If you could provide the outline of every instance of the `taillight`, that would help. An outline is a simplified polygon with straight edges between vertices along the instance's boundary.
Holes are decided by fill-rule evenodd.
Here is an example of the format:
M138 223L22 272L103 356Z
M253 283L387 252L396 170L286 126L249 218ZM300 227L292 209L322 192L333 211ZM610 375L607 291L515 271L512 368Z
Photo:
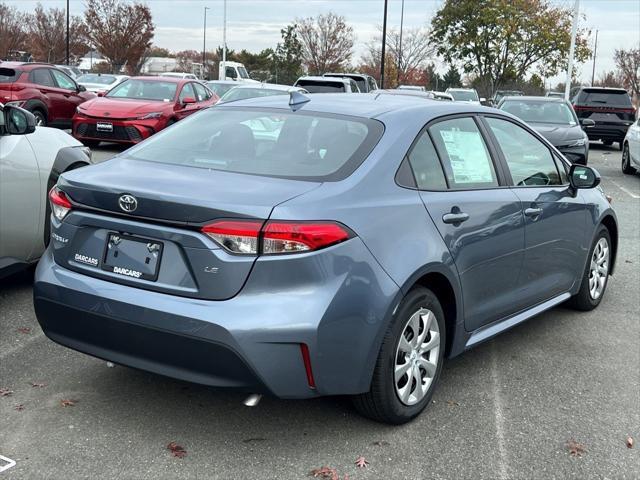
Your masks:
M72 205L65 193L60 190L55 186L49 191L49 198L52 212L54 216L57 220L62 221L72 208Z
M268 221L264 226L262 221L248 220L219 220L203 227L202 231L231 253L255 255L259 253L264 254L286 254L313 251L339 243L353 237L352 232L339 223L327 221L310 222L286 221Z

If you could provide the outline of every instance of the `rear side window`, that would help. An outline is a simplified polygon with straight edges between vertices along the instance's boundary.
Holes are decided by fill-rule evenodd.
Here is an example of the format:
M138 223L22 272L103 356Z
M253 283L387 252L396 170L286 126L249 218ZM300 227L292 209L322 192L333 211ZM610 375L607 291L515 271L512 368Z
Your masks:
M409 161L413 171L417 187L422 190L446 190L447 185L443 171L435 149L427 131L423 131L416 142L408 155Z
M490 155L480 132L474 120L467 117L442 121L429 128L431 135L444 166L449 187L453 189L486 188L498 186L498 181Z
M534 136L521 127L509 121L488 117L486 119L503 153L515 186L538 186L561 185L562 181L559 174L553 157L549 148Z
M584 89L579 97L578 102L582 104L586 104L596 106L616 106L631 107L632 105L630 96L626 91L620 90L588 89Z
M29 78L31 82L39 85L53 87L55 86L54 82L50 74L49 69L42 68L40 69L36 69L31 72Z
M345 85L341 82L326 82L307 81L303 81L297 82L295 85L304 88L310 93L336 93L345 92Z
M172 128L159 133L129 151L131 158L200 168L294 179L318 181L334 181L346 178L364 161L383 134L384 129L381 123L375 120L348 116L278 110L246 109L228 107L204 110L181 121Z
M12 83L16 81L20 75L20 71L14 69L6 68L0 68L0 83Z

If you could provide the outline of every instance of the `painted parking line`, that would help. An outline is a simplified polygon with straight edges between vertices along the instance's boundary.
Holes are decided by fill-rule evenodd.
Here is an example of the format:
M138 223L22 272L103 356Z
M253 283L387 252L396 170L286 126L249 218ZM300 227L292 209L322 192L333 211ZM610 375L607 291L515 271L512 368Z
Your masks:
M0 473L9 469L16 465L16 461L0 455L0 462L5 462L4 463L0 463Z
M632 192L626 188L622 186L615 181L611 179L607 179L622 191L630 196L635 199L640 199L640 195L637 194Z

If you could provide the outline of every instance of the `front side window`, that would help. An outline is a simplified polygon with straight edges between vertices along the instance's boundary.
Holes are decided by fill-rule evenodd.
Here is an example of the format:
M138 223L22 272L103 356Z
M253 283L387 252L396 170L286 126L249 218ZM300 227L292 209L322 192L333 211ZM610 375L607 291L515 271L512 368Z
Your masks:
M77 88L75 82L66 74L59 70L51 69L51 72L59 88L70 90L74 90Z
M155 80L130 79L121 83L108 92L106 96L112 98L135 99L170 102L176 97L177 84L173 82L167 82Z
M509 121L489 117L485 119L496 138L504 156L515 186L535 186L562 185L561 179L551 152L547 146L534 136L523 128Z
M427 131L423 131L416 142L408 155L409 161L411 165L418 188L422 190L445 190L447 185L443 171L435 149Z
M382 124L375 120L310 112L298 112L223 107L204 110L181 121L172 128L159 133L129 151L132 159L182 165L199 168L313 181L335 181L350 175L364 160L379 140L384 130Z
M455 189L480 188L489 188L499 186L493 163L480 131L472 118L467 117L442 121L430 127L431 135L442 160L450 188Z
M208 100L211 96L210 92L202 85L198 83L194 83L193 86L195 90L198 103L199 102L200 102Z
M183 86L178 100L182 103L187 98L191 98L195 100L196 100L195 94L191 83L188 83Z
M225 70L226 77L231 77L229 78L236 79L237 77L236 70L232 67L226 67Z

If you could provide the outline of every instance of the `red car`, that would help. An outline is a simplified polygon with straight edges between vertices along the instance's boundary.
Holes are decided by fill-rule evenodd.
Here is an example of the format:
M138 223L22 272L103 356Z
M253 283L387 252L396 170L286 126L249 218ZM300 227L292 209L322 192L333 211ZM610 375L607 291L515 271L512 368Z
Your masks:
M215 104L220 99L204 85L194 80L165 77L133 77L116 86L104 95L79 106L73 118L73 136L88 146L95 146L102 141L130 144L138 143L175 122L201 109Z
M33 113L36 118L36 125L69 128L77 107L85 101L95 98L96 94L86 91L85 87L79 85L65 73L50 64L44 63L0 62L0 103L19 106Z

